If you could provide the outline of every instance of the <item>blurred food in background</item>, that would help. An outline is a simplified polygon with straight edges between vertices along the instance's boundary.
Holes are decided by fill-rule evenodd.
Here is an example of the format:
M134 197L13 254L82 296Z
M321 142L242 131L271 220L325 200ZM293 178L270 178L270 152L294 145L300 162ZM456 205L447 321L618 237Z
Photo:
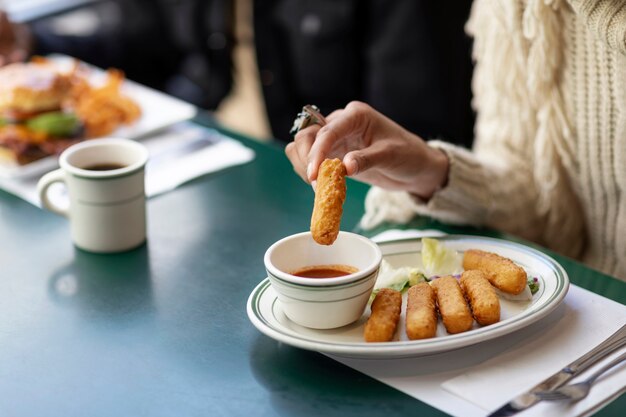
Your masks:
M23 165L48 156L58 154L71 145L86 139L98 137L109 134L122 125L132 124L141 116L141 110L134 100L122 94L120 88L125 76L120 70L108 69L105 81L102 85L93 85L89 80L89 70L76 61L70 70L61 69L53 62L35 56L29 63L13 63L0 68L0 156Z

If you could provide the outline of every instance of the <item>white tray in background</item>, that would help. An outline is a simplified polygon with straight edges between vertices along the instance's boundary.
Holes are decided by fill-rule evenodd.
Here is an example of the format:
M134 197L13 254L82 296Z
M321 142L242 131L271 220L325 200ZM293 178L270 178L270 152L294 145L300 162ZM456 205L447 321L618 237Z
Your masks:
M198 109L193 105L153 89L127 79L123 82L122 91L137 102L141 109L142 114L136 122L129 126L121 127L108 136L121 137L133 139L139 139L174 124L194 117ZM8 161L0 161L0 177L11 178L29 177L49 171L57 167L57 156L51 156L23 165ZM91 69L90 80L95 85L102 83L105 78L105 71L87 64L82 64ZM52 55L48 57L62 68L70 68L75 59L64 55Z

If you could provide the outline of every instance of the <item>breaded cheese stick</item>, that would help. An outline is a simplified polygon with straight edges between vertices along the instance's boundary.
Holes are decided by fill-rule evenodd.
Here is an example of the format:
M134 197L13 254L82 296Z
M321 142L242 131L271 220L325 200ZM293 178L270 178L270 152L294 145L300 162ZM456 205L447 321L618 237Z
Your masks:
M494 289L491 285L483 272L478 270L470 270L463 272L460 280L461 288L470 305L471 310L474 318L479 324L484 326L498 322L500 319L500 303L497 295Z
M389 288L380 289L371 305L371 314L365 325L364 336L366 342L387 342L393 339L400 316L401 312L402 296L400 292Z
M313 239L318 243L324 245L331 245L337 238L339 231L344 202L346 197L346 183L345 179L346 171L342 161L338 159L325 159L320 166L317 181L314 204L310 227Z
M464 332L471 329L473 324L473 318L470 311L457 280L451 276L444 276L433 281L432 285L435 291L439 310L445 327L448 333L452 334Z
M480 250L468 250L464 253L463 266L465 270L479 270L483 272L492 285L504 292L512 294L518 294L522 292L527 284L527 275L523 268L522 268L509 259L493 253Z
M428 283L423 282L409 288L407 298L406 321L406 334L410 340L430 338L436 336L437 324L436 301L435 292Z

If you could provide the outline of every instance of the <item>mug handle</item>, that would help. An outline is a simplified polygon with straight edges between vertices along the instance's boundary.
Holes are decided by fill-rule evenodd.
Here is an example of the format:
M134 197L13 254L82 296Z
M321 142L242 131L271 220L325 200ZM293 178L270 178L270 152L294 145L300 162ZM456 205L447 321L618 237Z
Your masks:
M38 182L37 187L38 194L43 207L57 214L68 217L69 211L67 208L61 207L53 203L48 196L48 191L50 186L55 183L65 183L65 177L63 169L58 169L44 175Z

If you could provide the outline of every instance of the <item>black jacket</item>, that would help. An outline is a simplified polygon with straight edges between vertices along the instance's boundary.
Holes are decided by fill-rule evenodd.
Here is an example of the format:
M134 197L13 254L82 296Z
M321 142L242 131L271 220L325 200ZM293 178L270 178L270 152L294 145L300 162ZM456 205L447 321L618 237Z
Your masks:
M264 0L255 2L254 16L256 49L266 105L274 134L281 139L288 139L287 133L295 114L303 104L316 104L325 113L345 106L350 100L360 100L368 103L406 128L426 138L441 138L470 146L472 139L474 116L470 106L471 94L470 87L472 68L470 53L471 42L462 29L469 14L470 1L438 2L425 0Z
M288 132L295 115L305 103L317 104L325 113L344 106L351 100L365 101L403 126L425 138L440 138L467 145L471 144L474 117L470 107L470 82L472 69L469 38L464 33L463 26L468 16L471 1L437 2L425 0L259 0L254 2L254 23L256 52L267 113L274 136L284 141L290 140ZM125 70L129 78L165 91L207 109L214 109L232 86L233 4L228 0L120 0L99 8L118 7L118 20L89 37L76 38L55 35L42 23L35 26L39 53L64 52L100 66L115 66Z

